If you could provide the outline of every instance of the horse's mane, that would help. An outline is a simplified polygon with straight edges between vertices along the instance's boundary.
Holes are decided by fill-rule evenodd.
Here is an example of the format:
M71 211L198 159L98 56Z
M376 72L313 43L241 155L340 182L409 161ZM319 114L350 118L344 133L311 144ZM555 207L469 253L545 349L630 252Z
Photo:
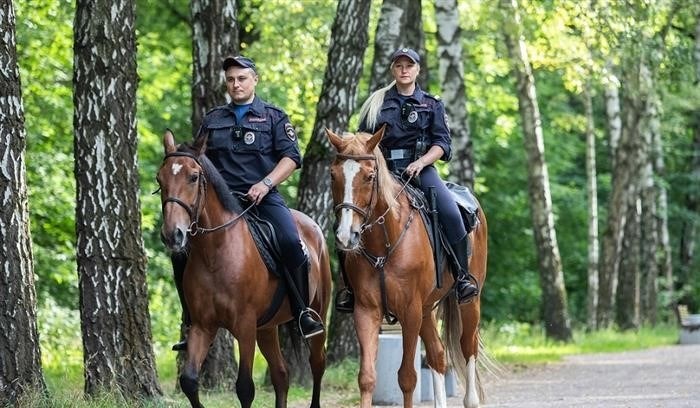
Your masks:
M395 216L395 212L399 205L396 195L399 186L394 177L388 169L387 164L377 144L372 153L376 159L377 164L378 192L380 196L390 209L390 213ZM343 133L343 142L342 153L352 155L366 155L366 143L372 135L364 132L359 132L355 134L354 133Z
M189 144L183 143L178 146L178 152L183 152L191 154L197 158L205 173L206 178L212 186L222 205L226 210L238 214L242 213L243 209L239 199L230 191L224 179L216 168L206 155L198 155L198 151Z

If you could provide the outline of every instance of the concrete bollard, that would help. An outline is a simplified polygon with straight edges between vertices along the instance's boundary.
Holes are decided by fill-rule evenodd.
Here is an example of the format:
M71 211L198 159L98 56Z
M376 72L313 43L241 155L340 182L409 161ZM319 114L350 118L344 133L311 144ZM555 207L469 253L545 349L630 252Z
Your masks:
M376 365L376 385L372 401L373 405L403 405L403 393L398 384L398 370L400 366L403 355L402 335L393 333L389 334L381 333L379 336L379 341ZM417 382L415 390L413 394L413 404L419 404L421 397L421 382L420 347L417 347L416 354L414 357L414 366L417 376Z
M694 328L685 327L681 327L679 343L682 344L700 344L700 329ZM700 323L700 314L694 314L692 315L688 315L685 322L689 325L696 326Z
M431 369L426 366L421 368L421 401L431 401L434 399L433 386L433 380L432 376Z

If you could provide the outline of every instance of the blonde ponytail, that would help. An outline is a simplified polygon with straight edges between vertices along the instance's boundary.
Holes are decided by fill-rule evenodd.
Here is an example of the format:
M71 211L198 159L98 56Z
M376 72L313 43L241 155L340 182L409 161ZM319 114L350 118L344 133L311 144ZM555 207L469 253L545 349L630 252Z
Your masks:
M394 79L390 84L383 88L380 88L369 96L362 106L359 113L360 123L364 123L369 131L374 131L377 124L377 120L384 100L385 94L395 85L396 81Z

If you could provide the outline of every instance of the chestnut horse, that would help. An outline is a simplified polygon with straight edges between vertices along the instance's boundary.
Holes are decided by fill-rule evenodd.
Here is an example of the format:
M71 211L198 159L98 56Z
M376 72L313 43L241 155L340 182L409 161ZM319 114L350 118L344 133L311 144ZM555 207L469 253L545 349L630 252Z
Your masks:
M286 365L280 349L278 326L293 319L287 297L271 317L268 309L278 286L284 281L269 273L251 235L247 222L240 218L244 212L237 198L230 193L222 177L204 154L207 137L199 137L193 146L176 146L172 133L168 131L164 137L165 157L157 176L161 194L163 216L162 237L169 250L175 252L187 251L188 255L183 280L184 294L192 322L187 338L187 355L185 365L180 376L180 386L194 407L202 407L198 394L198 374L219 327L228 329L238 342L239 356L239 369L236 384L236 392L242 407L251 407L255 392L252 371L256 343L268 363L275 394L275 407L286 407L289 381ZM308 252L310 268L309 283L311 306L325 322L330 297L331 279L328 253L323 232L317 224L301 212L291 210ZM312 407L319 407L321 381L325 370L325 334L309 338L310 355L309 361L313 377Z
M480 296L468 304L458 306L452 288L454 280L446 264L442 271L442 287L437 289L435 266L429 237L421 217L412 205L402 185L390 173L378 146L384 132L384 127L373 135L365 133L338 135L327 129L327 135L337 154L330 168L332 193L337 218L336 247L344 252L348 283L355 291L354 321L361 351L358 380L361 396L361 407L370 408L376 381L375 361L377 356L378 336L383 317L387 312L393 314L401 325L403 337L403 357L398 373L398 382L403 394L404 407L410 407L418 378L413 364L419 335L425 344L427 362L433 373L436 406L444 407L446 403L444 380L449 360L467 391L463 401L465 407L478 407L482 393L476 370L476 360L480 344L478 328L480 317ZM487 246L487 225L483 210L478 210L479 225L469 234L473 245L470 270L483 288L486 272ZM438 335L435 307L440 302L445 333L446 348Z

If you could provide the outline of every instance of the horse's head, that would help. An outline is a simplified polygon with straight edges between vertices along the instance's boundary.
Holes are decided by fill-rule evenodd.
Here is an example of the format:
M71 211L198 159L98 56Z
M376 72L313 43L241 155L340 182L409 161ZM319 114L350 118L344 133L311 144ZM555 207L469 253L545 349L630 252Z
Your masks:
M163 218L163 224L161 230L161 238L166 246L173 252L181 252L186 249L190 227L196 223L202 210L206 186L206 176L198 158L202 155L206 145L206 136L199 137L192 148L178 148L175 143L173 135L168 129L163 138L165 157L157 175L157 181L160 187Z
M363 133L338 135L327 129L327 135L331 145L335 147L337 154L330 168L331 178L331 187L337 223L335 233L337 249L348 251L355 250L360 247L363 228L370 223L370 219L379 201L391 206L391 194L386 197L382 196L380 192L381 179L389 176L383 157L377 147L384 133L384 126L373 135Z

